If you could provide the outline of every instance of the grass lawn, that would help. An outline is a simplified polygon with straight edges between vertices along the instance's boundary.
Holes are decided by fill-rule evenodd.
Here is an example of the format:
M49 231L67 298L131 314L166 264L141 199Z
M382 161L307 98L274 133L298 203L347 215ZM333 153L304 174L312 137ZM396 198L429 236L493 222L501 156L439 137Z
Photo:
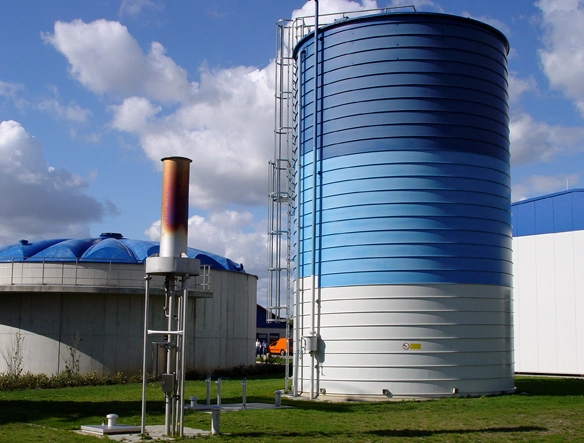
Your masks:
M334 403L282 400L283 404L293 405L294 409L252 410L223 413L221 417L221 435L210 437L216 441L239 442L423 442L584 442L584 379L529 377L516 377L516 385L519 391L527 394L494 397L443 399L424 401L365 403ZM0 392L0 442L95 442L97 437L80 435L70 431L83 425L100 424L108 413L119 414L118 423L140 425L141 397L141 384ZM247 401L273 403L275 390L284 387L282 378L256 378L247 380ZM157 383L148 385L148 410L147 425L164 424L163 395ZM241 380L223 380L222 404L241 402ZM199 412L185 411L185 426L210 431L210 415ZM207 387L204 381L187 382L186 396L196 395L204 402ZM212 400L214 404L216 385L212 382Z

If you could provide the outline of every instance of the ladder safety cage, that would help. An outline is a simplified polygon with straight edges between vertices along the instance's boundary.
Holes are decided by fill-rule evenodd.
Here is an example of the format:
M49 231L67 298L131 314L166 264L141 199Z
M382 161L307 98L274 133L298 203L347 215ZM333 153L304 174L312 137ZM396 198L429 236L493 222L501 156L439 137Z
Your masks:
M291 276L291 229L294 195L292 152L295 119L294 98L294 70L293 49L298 39L296 32L296 21L283 19L276 22L276 56L274 65L275 71L275 112L273 160L269 162L268 243L268 279L266 317L266 322L288 322L290 314Z

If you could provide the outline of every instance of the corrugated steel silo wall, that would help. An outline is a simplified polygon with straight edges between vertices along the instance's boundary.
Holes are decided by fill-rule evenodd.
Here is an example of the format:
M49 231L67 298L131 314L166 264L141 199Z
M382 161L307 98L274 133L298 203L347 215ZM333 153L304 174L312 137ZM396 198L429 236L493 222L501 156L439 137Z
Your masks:
M313 163L314 81L314 36L308 36L296 46L299 156L296 166L297 202L296 262L299 292L296 323L301 337L311 335L312 325L321 338L315 359L319 366L311 383L311 357L305 353L297 369L300 392L316 387L332 394L381 395L383 388L395 396L464 394L496 393L513 389L512 272L510 206L510 171L506 56L509 46L504 36L493 28L473 20L438 14L402 14L396 13L353 19L321 29L318 90L317 163ZM314 293L319 302L312 315L310 283L313 269L318 288ZM316 169L316 210L313 215L313 174ZM313 267L312 224L316 229Z

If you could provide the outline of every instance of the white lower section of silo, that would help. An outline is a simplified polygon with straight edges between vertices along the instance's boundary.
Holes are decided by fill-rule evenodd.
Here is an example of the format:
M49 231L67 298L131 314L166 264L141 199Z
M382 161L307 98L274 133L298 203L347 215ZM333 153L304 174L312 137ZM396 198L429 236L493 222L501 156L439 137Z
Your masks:
M342 396L348 398L371 397L425 397L455 395L484 395L505 393L514 390L513 330L511 288L485 285L393 285L334 287L311 290L309 277L300 282L296 305L295 336L300 338L301 346L295 346L299 355L295 378L298 394L314 397L322 394ZM310 337L316 334L319 340L315 352L310 353ZM313 293L318 303L312 303Z

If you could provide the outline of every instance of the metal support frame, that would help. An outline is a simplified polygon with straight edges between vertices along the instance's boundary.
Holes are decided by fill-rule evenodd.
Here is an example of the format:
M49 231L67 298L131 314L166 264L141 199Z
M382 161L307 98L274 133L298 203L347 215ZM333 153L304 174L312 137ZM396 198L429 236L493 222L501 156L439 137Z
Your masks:
M153 335L161 335L165 338L157 344L164 346L166 354L165 363L165 373L161 375L162 389L165 399L165 436L184 436L184 409L183 404L185 396L184 391L186 363L188 295L188 281L191 276L197 276L201 261L194 259L181 258L173 260L171 267L177 270L166 272L160 268L169 263L165 258L157 257L147 258L146 271L144 322L142 405L141 432L145 436L147 366L149 337ZM164 284L165 299L164 314L167 324L167 330L157 330L149 329L148 324L149 315L150 281L153 275L163 275L165 279Z

